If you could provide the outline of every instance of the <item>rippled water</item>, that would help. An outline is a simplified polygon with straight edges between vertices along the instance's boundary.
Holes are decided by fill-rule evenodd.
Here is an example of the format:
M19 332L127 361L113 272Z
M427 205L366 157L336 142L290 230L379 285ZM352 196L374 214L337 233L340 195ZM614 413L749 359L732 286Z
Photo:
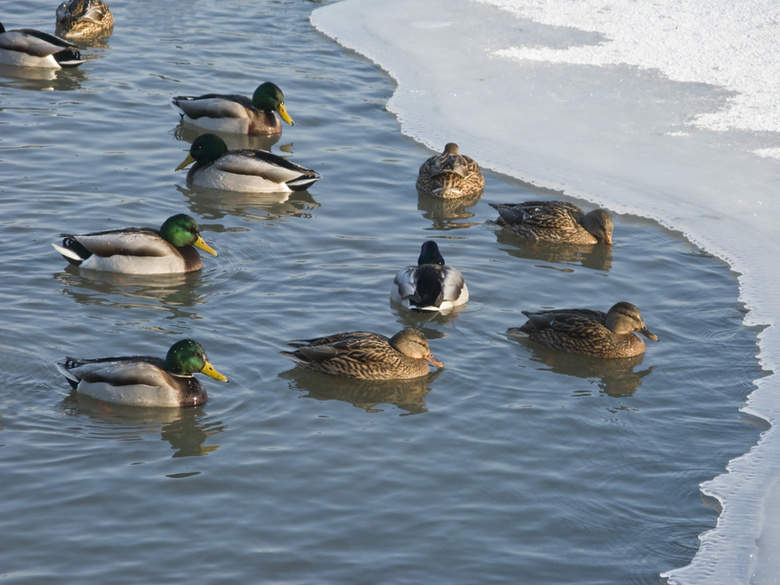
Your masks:
M0 70L0 222L0 294L5 312L0 328L0 579L7 583L246 582L309 583L657 583L659 572L687 563L698 547L697 534L714 526L717 513L702 502L697 486L755 443L759 431L737 413L756 376L755 333L742 327L736 282L725 265L651 222L617 215L613 251L537 249L489 228L493 202L561 196L489 174L483 199L454 209L417 196L414 186L417 169L430 152L404 139L384 106L393 88L382 72L313 31L307 20L315 3L290 0L281 2L122 3L114 7L116 31L82 68L31 79L8 67ZM295 125L268 147L324 175L309 191L284 197L224 193L186 187L183 173L174 173L196 133L178 126L169 96L223 90L248 94L264 79L281 85ZM184 410L121 408L73 395L53 364L65 355L159 354L185 335L202 341L216 367L232 380L226 385L204 380L211 398L204 408ZM201 274L147 278L78 273L49 246L62 231L86 231L131 225L155 225L182 210L196 217L219 258L206 257ZM303 372L277 353L289 339L363 328L390 335L406 324L423 327L445 369L419 381L376 384L337 380ZM586 305L604 310L620 299L636 303L660 341L632 363L602 363L554 354L506 336L506 328L522 324L521 309ZM465 273L472 296L465 308L447 317L403 313L389 304L389 288L396 270L416 260L422 240L436 238L446 259ZM53 30L54 5L38 1L6 7L3 24Z

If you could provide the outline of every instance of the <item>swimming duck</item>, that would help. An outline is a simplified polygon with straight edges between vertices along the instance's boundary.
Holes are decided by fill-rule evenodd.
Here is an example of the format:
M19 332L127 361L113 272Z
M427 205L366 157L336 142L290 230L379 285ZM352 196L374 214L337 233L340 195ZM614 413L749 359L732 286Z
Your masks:
M78 38L107 35L111 32L114 22L113 16L104 0L68 0L59 5L56 11L56 21L57 31L65 37Z
M280 353L305 368L324 373L342 377L367 380L407 379L428 375L429 371L429 363L439 367L444 367L442 363L436 360L431 353L426 337L419 329L405 328L389 339L383 335L363 331L340 333L324 337L305 340L294 340L288 344L297 348L294 352L284 351Z
M159 229L131 227L78 235L62 234L63 240L62 245L51 244L70 263L85 269L131 274L165 274L190 272L202 269L202 260L194 246L215 256L218 254L202 239L196 220L185 214L178 214L167 219Z
M607 313L586 309L571 309L551 310L535 312L522 311L529 319L521 328L511 328L508 332L526 335L531 340L558 351L581 354L602 358L616 358L629 357L641 354L645 351L645 342L632 332L638 332L651 339L657 341L657 336L648 330L644 323L639 309L631 303L618 302Z
M471 158L465 155L459 154L459 149L457 144L451 142L445 145L442 154L430 157L421 165L416 185L419 191L436 197L451 198L470 197L481 194L484 186L484 178L477 163Z
M585 213L577 205L560 201L528 201L515 204L489 204L499 211L498 225L510 229L513 233L531 240L575 244L592 244L603 242L610 246L612 245L613 220L609 212L603 209L598 209Z
M257 87L251 99L245 96L220 94L207 94L199 96L177 96L171 99L171 105L180 115L183 121L210 131L266 136L282 133L282 126L274 111L289 125L295 125L286 110L283 93L278 86L270 82L265 82Z
M202 346L194 340L184 339L173 344L164 359L148 356L140 356L81 359L66 357L64 362L56 365L74 389L96 399L119 404L149 407L184 407L204 404L207 400L206 389L192 374L199 372L220 381L227 382L227 378L218 372L209 361Z
M4 26L0 22L0 63L13 66L55 69L70 67L76 67L85 62L75 45L63 39L38 30L28 29L5 30Z
M399 271L395 276L391 293L391 300L401 304L406 308L423 311L447 311L458 305L465 303L469 297L468 288L461 273L453 267L446 265L436 242L429 240L422 244L417 266L410 266Z
M192 143L188 157L175 169L178 171L195 162L187 175L187 181L196 185L207 188L246 192L284 192L304 190L321 178L317 173L264 150L254 149L229 150L223 139L213 134L202 134Z

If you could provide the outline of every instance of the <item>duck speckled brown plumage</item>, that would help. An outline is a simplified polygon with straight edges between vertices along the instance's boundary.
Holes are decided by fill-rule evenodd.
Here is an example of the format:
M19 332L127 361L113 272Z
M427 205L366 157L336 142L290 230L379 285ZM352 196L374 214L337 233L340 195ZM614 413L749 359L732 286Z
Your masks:
M481 194L484 186L484 178L477 163L471 158L465 155L459 154L458 144L453 143L447 143L444 148L442 154L430 157L421 165L416 185L419 191L436 197L451 198L469 197Z
M564 352L581 354L603 358L618 358L635 356L645 352L645 342L632 332L638 332L657 342L657 336L648 330L637 307L627 302L618 302L607 313L586 309L566 309L535 312L522 311L529 319L522 327L510 329L509 332L527 335L529 339L552 349Z
M280 353L306 368L320 372L343 377L368 380L411 379L429 374L429 363L442 368L443 364L434 358L430 351L427 340L420 330L412 328L405 328L389 339L383 335L363 331L339 333L329 336L304 340L294 340L288 344L298 349L292 352L284 351Z
M600 241L612 246L613 220L609 212L603 209L598 209L585 213L577 205L560 201L528 201L515 204L489 204L500 212L497 224L510 230L517 235L533 240L552 242L578 244L594 244Z
M82 38L108 35L113 30L114 19L107 4L101 0L69 0L59 5L56 12L56 22L57 32L68 38Z

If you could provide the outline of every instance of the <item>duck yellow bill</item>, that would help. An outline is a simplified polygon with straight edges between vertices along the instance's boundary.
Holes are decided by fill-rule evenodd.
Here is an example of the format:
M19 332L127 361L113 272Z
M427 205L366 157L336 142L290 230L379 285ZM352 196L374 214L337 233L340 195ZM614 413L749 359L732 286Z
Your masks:
M178 171L186 167L190 164L195 162L195 159L188 153L187 157L185 159L182 163L177 166L175 170Z
M200 235L193 245L198 248L206 252L215 256L218 256L217 252L210 247L203 239Z
M204 374L217 380L225 382L228 382L228 378L218 372L209 361L206 361L205 365L200 371Z
M658 337L648 329L646 327L639 331L641 333L650 339L656 341L658 341Z
M287 112L286 109L285 105L281 102L277 111L281 117L286 123L290 125L294 125L294 122Z
M430 363L438 367L443 368L444 368L444 364L437 360L432 354L428 354L424 359Z

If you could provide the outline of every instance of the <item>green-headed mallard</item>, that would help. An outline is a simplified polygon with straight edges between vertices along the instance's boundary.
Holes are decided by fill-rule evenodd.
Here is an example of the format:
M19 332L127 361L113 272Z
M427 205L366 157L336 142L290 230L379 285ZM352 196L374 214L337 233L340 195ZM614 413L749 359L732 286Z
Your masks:
M294 340L288 344L298 349L292 352L284 351L280 353L304 367L316 371L342 377L369 380L408 379L423 376L429 373L429 363L439 367L444 366L432 356L427 340L421 330L406 327L389 339L383 335L363 331L340 333L324 337L304 340Z
M208 94L197 96L177 96L172 98L171 105L181 116L183 121L209 131L264 136L274 135L282 132L282 126L274 111L289 125L295 125L286 110L283 93L278 86L270 82L265 82L257 87L251 99L242 95Z
M489 204L500 212L497 224L510 230L514 233L530 240L576 244L592 244L603 242L612 246L613 220L610 213L602 208L585 213L577 205L560 201L528 201L515 204Z
M446 265L436 242L429 240L422 244L417 266L410 266L401 270L396 274L391 291L391 300L401 304L406 308L424 311L446 311L466 302L469 297L468 288L461 273L456 268Z
M194 340L184 339L173 344L164 359L147 356L140 356L82 359L67 357L58 367L74 389L93 398L113 403L136 406L153 407L181 407L201 405L207 401L207 394L202 384L192 376L197 371L218 380L228 382L227 378L218 372L209 361L202 346Z
M175 170L180 170L194 162L187 175L187 181L198 186L214 189L245 192L284 192L304 190L321 178L316 172L298 165L267 151L256 149L246 149L230 150L221 138L213 134L203 134L193 141L188 156Z
M629 357L641 354L645 351L645 342L632 332L638 332L651 339L657 341L657 336L648 330L644 323L639 309L631 303L618 302L607 313L588 309L565 309L534 312L522 311L529 319L521 328L511 328L508 332L523 334L533 341L555 350L604 358L616 358Z
M442 154L430 157L421 165L416 185L419 191L436 197L449 198L471 197L481 194L484 186L484 178L477 163L471 158L465 155L459 154L458 144L453 143L447 143L444 148Z
M70 67L75 67L85 62L75 45L56 36L36 30L30 29L5 30L4 26L0 22L0 63L13 66L55 69Z
M107 4L102 0L68 0L59 5L56 11L56 23L57 31L65 37L74 38L83 38L107 35L112 31L114 20Z
M178 214L167 219L159 229L131 227L77 235L62 234L63 240L61 245L52 244L54 248L70 263L85 269L131 274L165 274L191 272L202 268L202 259L193 246L216 256L217 254L200 236L199 228L195 220L186 214Z

